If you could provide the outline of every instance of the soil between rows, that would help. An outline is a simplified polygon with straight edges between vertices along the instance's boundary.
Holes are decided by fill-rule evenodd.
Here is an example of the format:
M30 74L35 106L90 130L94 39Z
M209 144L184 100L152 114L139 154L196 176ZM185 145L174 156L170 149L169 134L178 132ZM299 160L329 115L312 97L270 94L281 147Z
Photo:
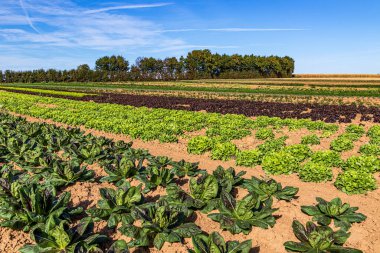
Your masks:
M252 239L254 248L252 252L270 253L274 252L285 253L283 242L296 239L292 233L291 224L294 218L304 223L311 218L300 211L301 205L310 205L315 204L315 197L321 197L327 200L338 197L354 206L358 206L360 211L368 217L364 223L354 224L350 231L352 234L345 246L361 249L366 253L376 253L380 247L380 215L378 215L378 209L380 205L380 189L376 190L365 195L359 195L349 196L339 191L334 187L332 182L324 183L309 183L301 182L296 175L272 177L285 185L300 187L299 197L291 202L275 201L274 208L280 208L275 214L278 218L275 226L267 230L256 228L248 235L233 235L226 231L220 231L218 223L212 221L205 215L197 212L196 224L206 232L219 231L226 240L242 240ZM148 149L151 154L157 156L167 156L177 161L183 159L192 162L200 161L200 167L211 173L219 165L226 167L233 166L238 171L247 171L246 178L253 176L261 177L265 175L260 167L250 168L235 166L232 161L226 162L210 160L206 155L191 155L186 153L186 145L179 143L174 143L144 142L140 140L134 140L133 148L139 148ZM100 187L111 187L104 183L85 183L76 183L76 184L66 189L72 193L73 204L81 204L90 207L95 205L100 196L96 193ZM0 228L0 233L2 240L0 244L0 252L14 252L25 243L30 241L28 235L24 233L10 230L5 228ZM164 248L160 251L152 249L150 252L187 252L187 248L191 246L191 240L186 240L186 244L165 244ZM82 128L86 133L90 133L96 136L103 136L114 140L131 141L127 136L106 133L89 129ZM58 126L67 127L67 125L47 120L43 120L23 115L29 121L50 123ZM98 177L103 174L101 168L92 165L89 169L94 169ZM150 194L153 196L166 194L162 188ZM124 239L120 233L112 235L112 239ZM104 231L104 223L97 224L98 230ZM379 184L380 182L378 172L375 176ZM243 195L239 193L239 197Z
M81 101L90 101L98 103L106 103L128 105L138 107L161 108L178 110L197 111L204 111L213 113L230 114L241 114L250 117L263 116L317 120L321 120L330 123L340 122L341 123L350 123L359 116L360 121L372 121L378 123L380 122L380 110L376 107L372 107L353 105L329 105L305 103L292 103L270 102L257 101L237 100L192 98L169 96L139 95L130 94L100 93L95 96L85 96L80 98L76 97L53 95L3 89L8 92L12 92L26 94L42 96L55 97Z

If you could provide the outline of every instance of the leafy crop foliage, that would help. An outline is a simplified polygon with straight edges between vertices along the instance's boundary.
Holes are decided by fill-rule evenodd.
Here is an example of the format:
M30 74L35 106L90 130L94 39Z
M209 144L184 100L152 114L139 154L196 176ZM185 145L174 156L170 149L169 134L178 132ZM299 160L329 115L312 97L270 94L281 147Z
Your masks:
M123 222L124 224L128 223L132 223L134 221L131 215L131 211L133 207L143 203L144 198L141 193L142 189L142 185L136 186L131 186L128 182L117 190L104 188L100 189L100 195L102 199L98 201L97 207L87 210L87 212L89 215L97 220L107 220L108 227L112 228L116 227L119 223Z
M279 137L281 138L270 140L268 140L262 144L258 146L259 151L264 154L275 151L278 151L285 147L285 142L287 138L288 137Z
M271 200L274 198L281 200L289 201L293 199L298 192L299 188L288 186L284 187L279 183L273 179L267 180L262 180L253 176L250 180L244 180L242 187L246 189L251 193L258 194L261 200L265 201L267 200Z
M355 170L359 172L373 173L379 171L380 171L380 160L378 157L374 156L368 156L365 155L361 156L355 156L349 157L343 167L344 170Z
M185 221L186 215L182 212L176 210L170 206L165 204L162 205L158 204L153 205L149 204L145 207L135 207L132 213L133 219L141 221L141 226L137 226L130 224L125 224L119 229L122 233L133 239L127 246L134 247L149 246L154 245L154 247L160 250L165 242L175 243L173 242L181 242L185 238L189 238L201 233L201 230L193 223L189 223Z
M375 144L365 144L361 146L359 151L361 154L368 155L380 156L380 146Z
M295 197L299 189L290 186L284 187L276 181L268 179L243 179L245 172L238 172L231 168L225 169L219 166L211 175L204 171L199 170L197 163L190 163L183 161L176 162L167 157L154 157L145 151L131 148L131 144L87 135L77 129L67 129L39 123L29 123L20 118L0 114L0 160L2 164L0 168L0 213L4 214L3 225L19 229L30 230L36 243L23 248L24 252L89 252L93 251L98 252L112 244L102 245L104 237L91 233L92 221L87 217L80 223L77 215L89 215L97 221L104 220L114 229L118 227L133 240L126 242L117 240L109 250L124 252L130 247L162 246L165 242L180 242L185 238L194 237L201 234L201 230L193 224L193 211L198 210L209 214L211 218L220 223L221 227L234 233L249 233L254 226L265 228L273 226L275 222L272 205L272 198L289 201ZM108 182L116 186L102 189L102 198L95 207L82 213L80 208L67 203L71 198L65 191L67 185L82 181ZM296 159L289 150L283 150L285 138L274 140L268 140L266 147L277 149L285 157L292 156L297 167L307 152L303 152L305 146L301 145L291 148L295 155L302 154ZM162 196L158 199L144 198L145 193L159 186L165 187L168 191L166 196ZM265 122L280 127L285 124L297 128L303 125L292 121L272 119ZM97 164L104 168L107 175L100 179L92 174L90 163ZM238 200L234 197L240 186L251 192L245 197ZM185 191L176 186L187 181L190 181L190 189ZM142 185L133 187L127 183L137 179L141 181ZM345 187L350 187L351 181L340 184ZM323 128L323 123L309 125ZM264 153L266 158L274 153ZM50 107L44 111L50 115ZM356 170L348 169L345 173ZM211 210L218 210L210 214ZM40 109L31 109L32 112Z
M214 160L218 160L227 161L231 159L231 158L235 156L238 150L235 144L228 142L224 143L216 143L213 148L211 152L211 158Z
M354 253L361 253L362 251L356 249L348 248L342 246L347 240L351 234L341 230L334 232L330 227L324 226L318 226L311 222L307 222L306 227L305 227L298 221L293 221L292 225L294 234L300 242L295 242L289 241L284 244L286 250L290 252L316 252L327 253L331 252Z
M230 231L233 234L237 234L242 233L247 234L251 231L253 226L260 227L266 229L270 227L273 227L276 221L272 214L278 209L272 209L270 200L265 203L261 201L257 194L252 193L246 196L241 200L236 200L233 196L228 193L223 191L221 194L221 202L219 206L219 213L208 214L208 217L215 221L220 223L221 229Z
M256 138L260 140L265 140L274 138L274 134L272 129L264 128L260 128L262 129L258 129L255 135Z
M254 120L241 115L206 113L161 109L153 109L142 107L125 106L112 104L101 104L69 100L57 98L51 98L3 92L0 100L0 104L5 108L18 113L49 119L59 122L66 123L75 126L81 126L114 133L127 135L144 140L155 140L175 142L177 138L187 132L194 132L205 128L209 130L210 139L229 141L233 139L239 139L248 135L252 128L264 126L284 127L286 126L299 128L303 127L310 130L327 130L336 131L336 126L319 121L286 119L263 117L259 117ZM197 139L191 142L189 152L194 153L201 153L211 149L212 145L205 139ZM41 104L49 104L55 106L50 108L41 107Z
M354 148L353 140L351 138L344 136L339 136L339 137L331 142L330 146L331 150L339 152L346 151L350 150Z
M240 166L253 167L260 164L263 155L262 154L258 149L254 149L252 150L246 150L238 151L236 155L236 165Z
M235 241L231 241L225 242L224 238L217 232L213 232L208 236L201 234L192 237L192 241L193 243L194 249L189 250L189 253L207 253L211 252L226 253L249 253L252 247L252 240L248 240L241 242Z
M172 205L180 207L186 206L184 207L195 210L211 211L216 207L218 203L219 191L219 187L217 179L212 175L205 175L198 178L191 178L189 184L189 191L188 193L178 186L179 185L173 184L169 185L166 190L167 192L167 196L165 199Z
M187 151L192 154L202 154L206 152L211 150L214 144L212 139L208 137L204 136L198 136L191 139L188 144Z
M108 238L104 235L94 234L93 232L94 225L91 218L83 218L78 225L74 227L70 227L68 223L62 220L58 223L53 220L49 220L43 227L39 227L33 230L30 237L37 243L34 245L26 245L20 249L21 253L50 252L63 252L67 253L86 252L102 252L99 244L103 243Z
M343 165L343 161L341 158L339 153L334 151L329 150L325 150L323 151L318 151L314 152L311 156L311 161L317 163L321 163L329 167L340 167Z
M55 197L51 191L38 188L38 184L27 185L21 186L23 185L11 184L10 188L2 187L5 193L0 195L0 217L2 220L0 226L7 227L14 229L23 229L24 231L28 231L44 223L51 218L70 220L73 215L79 214L84 210L81 208L75 208L77 209L68 208L68 204L70 200L71 194L67 192L63 193L60 197Z
M310 161L299 168L298 174L301 180L307 182L322 182L331 181L333 178L332 168L327 166L322 163L317 163Z
M339 189L348 194L363 194L369 191L371 191L377 189L376 180L372 174L370 173L363 172L354 170L348 170L338 175L338 176L335 182L335 186Z
M335 227L339 227L346 231L350 228L352 223L356 223L364 221L367 217L365 215L356 212L359 208L355 207L351 207L347 202L343 204L340 198L336 198L328 202L321 198L317 198L318 205L314 206L302 206L301 209L303 212L313 217L313 221L317 221L319 225L329 226L333 219Z
M320 139L316 134L312 134L312 135L303 136L301 139L301 144L308 145L316 145L320 144Z
M309 146L301 144L298 144L294 145L287 146L282 150L286 152L287 152L293 156L298 161L296 162L301 162L310 157L312 153L312 152Z
M262 163L262 167L265 172L269 174L277 175L282 174L290 174L297 171L299 166L298 159L288 152L282 150L278 152L273 152L268 154L263 157Z

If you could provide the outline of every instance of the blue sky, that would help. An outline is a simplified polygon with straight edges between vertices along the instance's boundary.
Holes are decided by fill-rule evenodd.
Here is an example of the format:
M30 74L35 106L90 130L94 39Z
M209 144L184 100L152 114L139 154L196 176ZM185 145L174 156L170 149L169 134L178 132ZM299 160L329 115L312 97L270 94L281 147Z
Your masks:
M78 64L86 63L93 67L95 60L103 55L121 54L133 63L138 56L164 57L185 55L190 50L208 48L214 52L231 54L235 53L246 54L292 56L296 61L296 73L380 73L380 1L374 0L214 0L178 0L158 1L150 0L142 1L130 0L126 1L116 0L106 1L94 0L90 1L68 0L0 0L0 69L11 69L20 70L42 68L75 68Z

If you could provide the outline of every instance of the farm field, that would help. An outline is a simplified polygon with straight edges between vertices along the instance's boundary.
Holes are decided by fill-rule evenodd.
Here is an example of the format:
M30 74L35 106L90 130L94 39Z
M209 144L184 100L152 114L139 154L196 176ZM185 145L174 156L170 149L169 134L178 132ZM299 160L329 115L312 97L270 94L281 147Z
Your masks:
M22 252L40 252L63 249L111 252L149 252L212 252L211 248L216 247L222 252L306 252L314 247L330 252L376 252L380 245L378 206L380 206L380 114L377 103L380 81L375 78L331 78L307 78L250 80L213 80L119 84L81 83L17 84L1 85L0 96L0 167L0 234L3 240L0 244L0 252L10 252L16 249Z

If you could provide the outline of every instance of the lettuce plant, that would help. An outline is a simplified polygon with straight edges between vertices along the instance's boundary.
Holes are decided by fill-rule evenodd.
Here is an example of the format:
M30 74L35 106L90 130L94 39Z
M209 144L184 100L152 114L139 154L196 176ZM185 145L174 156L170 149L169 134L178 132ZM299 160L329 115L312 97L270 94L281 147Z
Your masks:
M299 166L298 159L288 152L284 151L280 151L278 152L274 152L266 154L263 158L262 163L262 167L265 172L269 174L275 175L284 174L290 174L298 170Z
M379 145L373 144L365 144L360 147L359 153L366 155L380 156L380 149Z
M259 128L255 134L255 137L260 140L262 140L273 139L275 135L274 134L272 129L266 128L260 128L260 130Z
M312 135L303 136L301 139L301 144L308 145L319 145L320 143L320 139L316 134L312 134Z
M298 161L296 162L301 162L305 160L311 156L312 152L309 146L302 144L297 144L293 145L287 146L283 149L283 151L287 152L293 156Z
M143 182L145 186L144 189L144 193L148 192L153 189L157 188L158 186L162 186L164 187L170 184L173 180L175 176L175 169L173 168L169 168L171 169L164 167L159 168L157 167L147 167L143 172L135 176L139 181Z
M208 212L212 210L218 205L218 198L219 188L217 179L211 175L207 175L197 178L191 178L189 184L189 194L176 184L172 184L168 185L166 189L167 193L166 199L170 205L185 206L189 208L197 210L206 208Z
M70 220L72 216L82 213L83 211L82 207L74 208L68 208L71 195L68 191L63 193L58 198L53 195L51 191L38 188L36 184L21 186L18 190L18 196L11 196L7 199L2 198L0 209L0 217L2 220L0 226L7 227L14 229L23 229L24 231L28 231L37 225L45 223L50 217L53 217L66 220Z
M321 163L317 163L310 161L305 164L301 166L298 172L299 177L302 181L307 182L323 182L330 181L333 179L333 175L332 168L329 167Z
M188 153L192 154L196 154L199 155L211 150L214 144L212 139L208 137L204 136L198 136L193 138L188 142L187 149Z
M347 137L341 136L339 136L339 137L331 142L330 147L331 150L339 152L346 151L350 150L354 148L353 140Z
M19 251L22 253L66 253L89 252L87 253L96 252L103 252L100 247L100 244L104 242L108 239L106 236L92 233L94 225L90 217L88 217L81 220L78 225L72 227L68 226L71 225L66 221L55 222L54 219L49 219L47 223L42 227L38 227L31 232L31 238L35 241L35 245L24 245Z
M334 220L335 227L339 227L347 232L350 227L352 223L356 223L364 221L367 217L361 213L355 213L360 208L356 207L352 207L347 203L343 204L340 198L336 198L328 202L321 198L316 198L318 204L315 206L302 206L301 209L303 212L313 217L313 221L319 222L318 224L326 226L330 225L331 221Z
M351 234L341 230L334 232L329 226L318 226L311 222L307 222L306 229L299 221L295 220L292 225L293 231L295 235L300 242L296 242L290 241L284 243L285 249L289 252L312 252L329 253L333 252L342 253L362 253L362 251L356 249L343 247L342 245L346 242L350 235Z
M55 161L50 171L46 173L46 179L47 183L52 185L56 187L65 186L72 184L78 181L86 181L93 180L95 174L93 170L88 170L85 166L81 166L79 162L75 160L68 161Z
M329 167L341 167L343 163L343 161L340 156L340 153L330 150L324 150L322 151L317 151L311 155L311 161L317 163L321 163Z
M289 201L293 199L298 192L299 188L288 186L284 187L279 183L273 179L267 180L262 180L253 176L250 180L244 180L242 187L246 189L251 193L259 194L258 195L263 202L274 197L279 200L284 200Z
M258 149L255 149L251 150L246 150L238 151L236 155L236 165L240 166L253 167L260 164L263 155Z
M354 170L369 173L373 173L379 171L380 171L380 159L375 156L371 156L363 155L361 156L353 156L349 157L343 167L344 170Z
M208 215L208 217L215 221L220 223L221 229L230 231L233 234L243 233L247 235L251 232L253 226L260 227L266 229L269 227L273 227L276 221L272 214L278 209L272 209L270 200L263 203L258 195L252 193L246 196L241 200L237 201L228 193L223 191L221 194L221 202L218 208L219 213L213 213Z
M351 124L346 127L345 132L353 135L355 139L358 139L365 134L365 130L363 126L352 124Z
M114 189L104 188L100 189L100 194L102 199L98 201L97 206L93 208L86 211L95 221L102 220L107 220L108 227L113 228L117 226L120 222L127 223L131 223L134 221L131 215L131 211L134 206L142 204L144 199L141 193L142 189L142 184L136 187L131 185L127 182L121 187L115 190Z
M281 150L286 145L285 142L288 137L286 136L281 137L276 139L271 139L266 141L262 144L258 146L259 151L263 154L266 154L272 152Z
M371 191L377 189L377 184L376 180L372 174L370 173L363 172L354 170L348 170L341 173L339 174L335 182L335 186L342 191L348 194L363 194L369 191Z
M204 172L199 169L199 162L195 163L186 162L185 160L181 160L181 161L173 163L172 165L175 170L175 174L180 178L182 178L186 176L192 177Z
M97 146L95 142L86 142L82 143L79 143L74 145L72 144L65 147L64 148L66 152L67 153L74 159L84 162L88 164L93 164L93 163L98 161L106 156L106 155L102 147L103 146L98 145Z
M247 172L243 171L236 173L235 169L231 167L225 170L222 166L218 166L216 170L213 171L213 175L216 179L220 188L220 190L222 190L226 192L231 192L233 188L234 187L239 186L242 182L243 184L243 177L246 173Z
M116 155L115 159L110 160L103 164L104 170L109 175L104 177L100 180L103 182L112 182L116 184L116 185L120 185L124 183L126 179L131 178L135 176L143 169L144 169L143 164L145 157L140 158L129 155Z
M176 242L182 242L183 238L189 238L201 233L201 230L193 223L188 223L185 221L187 217L184 213L174 209L166 204L162 205L156 204L155 205L149 204L145 206L135 207L132 212L133 219L141 221L141 225L137 226L130 224L124 224L119 230L124 234L132 239L128 244L129 247L148 247L152 245L159 250L161 249L165 242L173 243Z
M208 253L212 252L223 253L249 253L252 247L252 240L248 240L241 242L235 241L231 241L225 242L224 238L220 234L216 232L212 232L209 236L202 234L197 235L192 237L193 249L188 250L189 253Z
M216 160L228 161L229 160L233 157L237 155L236 154L238 151L236 145L230 142L226 142L222 143L216 143L213 147L211 151L211 159Z

